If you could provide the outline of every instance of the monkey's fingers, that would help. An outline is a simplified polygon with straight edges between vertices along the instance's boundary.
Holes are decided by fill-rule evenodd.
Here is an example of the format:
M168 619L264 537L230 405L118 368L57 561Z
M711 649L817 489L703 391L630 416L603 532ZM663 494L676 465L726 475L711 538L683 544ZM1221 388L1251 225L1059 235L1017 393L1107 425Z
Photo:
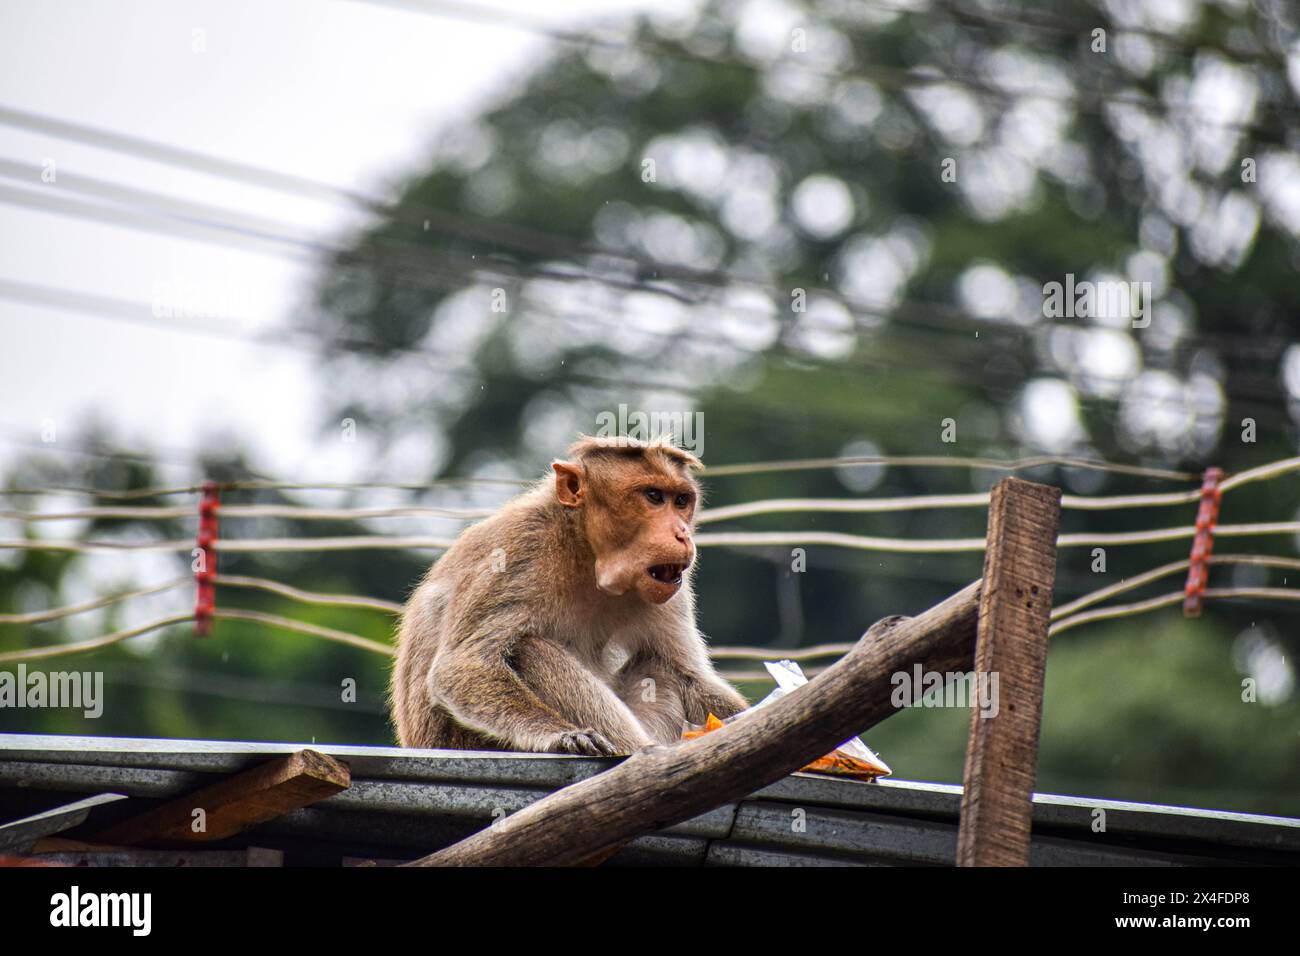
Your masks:
M559 752L593 756L610 756L615 755L619 752L617 747L603 735L592 729L588 728L583 730L566 732L559 734L558 747Z

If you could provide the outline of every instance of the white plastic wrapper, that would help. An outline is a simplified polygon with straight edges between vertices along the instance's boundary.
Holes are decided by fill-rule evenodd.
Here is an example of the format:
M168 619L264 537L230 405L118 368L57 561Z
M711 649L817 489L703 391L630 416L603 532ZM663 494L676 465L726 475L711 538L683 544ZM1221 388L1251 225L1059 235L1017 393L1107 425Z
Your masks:
M773 662L765 662L764 666L778 686L750 710L761 708L781 698L792 691L806 684L808 680L797 663L789 660L782 660ZM842 756L861 763L872 770L874 776L886 776L892 773L892 769L858 737L854 737L839 746L828 758ZM723 721L727 723L742 716L745 711Z

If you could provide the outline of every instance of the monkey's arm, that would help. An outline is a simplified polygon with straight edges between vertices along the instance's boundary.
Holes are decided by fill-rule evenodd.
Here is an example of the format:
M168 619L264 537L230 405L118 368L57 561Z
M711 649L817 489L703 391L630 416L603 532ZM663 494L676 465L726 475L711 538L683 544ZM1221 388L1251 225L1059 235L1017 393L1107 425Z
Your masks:
M526 635L511 642L491 641L468 642L443 655L430 669L428 681L431 694L460 722L520 750L601 755L631 752L651 742L626 706L570 654L551 641Z
M644 652L631 659L619 675L619 685L624 699L647 727L660 735L663 742L679 739L682 717L694 724L703 724L709 712L722 719L749 708L746 699L714 671L700 644L700 654L667 654ZM675 714L665 695L673 694L681 710Z
M693 724L703 724L710 713L719 718L724 719L747 709L750 704L735 688L722 678L709 666L707 672L697 672L686 677L683 690L683 700L687 719Z
M509 662L524 682L536 692L543 703L580 727L590 727L602 734L617 747L617 753L630 753L652 743L650 737L633 712L609 685L600 679L577 658L558 643L529 634L511 647Z
M678 631L666 657L675 670L682 685L682 696L686 719L694 724L703 724L710 713L722 720L749 708L748 701L730 684L717 674L709 657L705 639L693 622L690 626Z

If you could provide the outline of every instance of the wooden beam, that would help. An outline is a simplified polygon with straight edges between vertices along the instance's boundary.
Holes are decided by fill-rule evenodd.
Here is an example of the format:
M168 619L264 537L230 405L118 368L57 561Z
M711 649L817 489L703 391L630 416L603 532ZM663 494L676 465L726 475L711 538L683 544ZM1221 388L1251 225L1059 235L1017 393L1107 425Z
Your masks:
M97 833L90 839L94 842L122 846L133 846L214 841L226 838L247 828L308 805L348 788L351 782L348 768L338 760L308 748L264 763L181 797ZM205 830L194 831L195 813L199 808L205 812Z
M724 728L683 743L645 748L609 770L553 793L460 842L407 865L566 865L579 863L636 836L681 822L726 802L739 799L787 775L894 713L891 677L918 664L931 671L969 670L972 665L980 585L976 582L915 618L892 618L878 623L839 661L803 687L768 706L749 712Z
M991 494L975 663L975 686L992 689L996 708L977 698L973 701L963 782L957 862L961 866L1026 866L1028 859L1048 635L1054 583L1061 489L1007 477L994 486Z

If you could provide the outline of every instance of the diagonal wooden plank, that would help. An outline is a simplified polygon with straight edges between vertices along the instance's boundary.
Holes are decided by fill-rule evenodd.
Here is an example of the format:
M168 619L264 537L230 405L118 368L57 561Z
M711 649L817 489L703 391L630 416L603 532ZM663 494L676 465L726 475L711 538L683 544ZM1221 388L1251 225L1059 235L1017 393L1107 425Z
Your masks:
M281 758L277 758L171 801L95 834L93 842L123 846L200 842L223 839L250 827L311 804L348 788L351 782L349 769L342 762L313 750L305 749Z
M888 618L874 625L846 656L803 687L768 706L748 712L724 728L685 743L644 748L610 770L559 790L453 845L410 864L416 866L487 865L570 865L580 863L622 842L687 819L748 794L783 777L897 711L891 699L892 675L919 664L927 671L969 670L972 661L980 586L978 581L913 619Z
M125 799L126 795L114 793L104 793L45 811L25 818L0 825L0 852L20 851L41 838L73 828L84 822L94 808Z

